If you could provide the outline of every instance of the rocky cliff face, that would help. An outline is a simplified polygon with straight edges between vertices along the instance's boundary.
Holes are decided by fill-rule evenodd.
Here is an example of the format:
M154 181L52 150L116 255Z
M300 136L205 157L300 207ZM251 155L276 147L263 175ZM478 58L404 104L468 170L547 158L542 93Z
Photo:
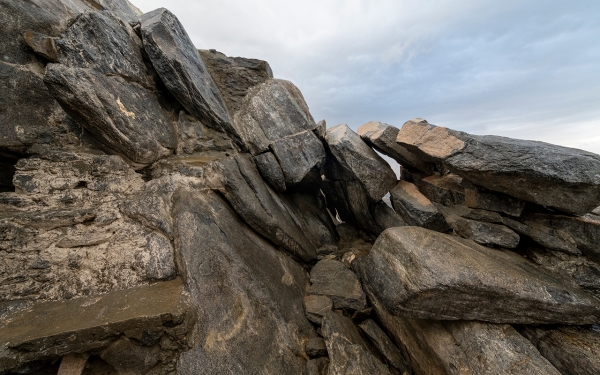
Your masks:
M355 132L345 125L327 128L324 120L316 124L300 91L290 82L275 78L266 61L226 56L214 50L197 50L175 16L163 8L143 15L125 0L0 0L0 370L0 374L404 374L600 374L600 203L600 155L543 143L490 136L475 136L435 126L422 119L409 120L400 128L377 122L366 123ZM394 158L401 166L401 181L376 151Z

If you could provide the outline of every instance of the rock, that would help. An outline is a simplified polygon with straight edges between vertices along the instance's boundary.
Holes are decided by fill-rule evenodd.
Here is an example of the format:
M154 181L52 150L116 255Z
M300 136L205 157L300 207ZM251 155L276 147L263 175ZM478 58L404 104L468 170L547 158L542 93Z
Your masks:
M306 371L307 375L328 375L329 365L329 359L326 357L319 357L321 358L312 359L307 361L307 366Z
M323 316L329 311L332 310L333 304L330 298L326 296L322 295L309 295L304 298L304 305L306 317L312 322L316 324L321 325Z
M544 375L548 374L556 375L560 374L534 347L511 326L506 324L494 324L472 321L450 321L416 320L393 316L383 307L383 303L376 299L372 293L368 293L380 321L408 359L415 375L431 375L464 374L472 375L487 374L510 374L514 375L527 374Z
M350 319L343 316L332 311L324 316L322 330L325 338L330 360L329 374L391 374L386 366L377 359L368 349L367 345Z
M474 220L468 219L451 214L445 215L445 219L452 228L454 232L464 238L470 239L479 244L497 246L510 249L514 248L519 244L520 236L512 230L503 225L495 224Z
M415 185L406 181L399 181L397 185L390 191L391 199L395 211L410 225L419 226L434 230L443 232L449 229L444 217L432 203L422 194L418 190Z
M89 355L84 354L82 355L74 354L70 354L62 357L60 365L58 372L58 375L81 375L85 368Z
M479 209L473 209L463 206L443 207L443 208L438 205L438 209L443 212L448 213L459 216L466 219L473 220L490 223L503 224L503 218L500 214L496 212L483 210Z
M530 222L526 224L504 217L503 220L503 224L520 234L529 237L541 245L548 249L560 251L570 254L582 254L577 248L575 240L566 232L559 229L555 230L544 226L536 222Z
M272 152L266 152L256 156L254 158L255 163L263 178L269 185L279 192L284 192L286 189L285 178L280 166L277 160Z
M533 343L543 356L564 375L587 375L598 374L600 371L600 335L595 327L591 328L585 327L566 327L548 328L541 326L523 326L518 328L519 332Z
M402 374L410 374L410 369L409 364L403 355L382 329L371 319L368 319L359 325L362 331L366 334L386 360Z
M302 302L308 282L308 276L302 267L246 226L224 200L211 191L181 190L174 195L174 226L179 239L177 247L179 261L192 304L198 312L198 323L193 334L199 339L190 350L181 354L177 367L180 373L211 374L228 372L288 374L303 373L306 365L303 342L317 335L311 325L304 316Z
M243 100L250 88L267 81L269 79L273 78L273 73L268 63L263 60L243 58L241 57L229 57L220 52L212 50L199 50L201 58L218 88L230 114L236 113L241 107Z
M324 140L327 128L326 124L326 120L323 119L317 123L315 130L315 134L320 138L318 139Z
M363 124L357 131L358 135L370 146L374 148L378 151L392 158L405 168L411 168L419 170L429 174L433 173L433 169L431 164L425 162L415 154L411 152L405 147L399 145L396 141L399 129L391 125L375 121Z
M294 186L306 179L310 172L314 171L316 175L315 179L320 179L319 169L323 165L325 158L325 151L321 142L312 131L305 131L275 140L270 146L280 166L285 178L286 185L290 187Z
M378 239L367 257L354 261L354 267L358 270L362 283L369 286L388 311L394 315L419 319L462 320L478 320L499 323L521 323L525 324L540 323L589 324L599 321L600 301L581 291L578 287L551 275L519 255L511 252L491 249L476 244L470 241L417 227L400 227L386 230Z
M318 262L312 269L310 275L311 285L308 290L308 294L323 295L329 297L333 303L334 309L339 309L362 310L366 305L366 298L356 274L350 270L342 263L335 260L325 259Z
M24 40L27 44L34 52L50 61L55 63L59 62L57 49L55 43L55 38L50 37L36 32L31 30L27 30L23 35Z
M64 301L54 301L35 304L26 311L17 311L11 316L6 318L0 329L2 340L0 350L0 371L7 371L33 361L50 361L65 355L101 349L123 336L153 345L163 337L168 337L180 351L187 346L187 332L194 323L193 316L185 302L182 285L180 279L106 294ZM152 342L147 340L153 336ZM40 325L40 320L46 323Z
M467 183L465 183L466 187L465 192L465 203L467 207L499 212L515 217L519 217L525 207L525 203L519 199L508 195L493 192L483 188Z
M333 156L343 170L350 178L359 182L363 185L369 199L374 202L380 201L396 183L397 179L395 174L387 162L386 162L378 155L355 133L346 124L342 124L328 129L325 137L327 145ZM328 176L331 179L335 180L338 178L332 178Z
M116 341L106 348L99 356L120 373L145 373L154 367L159 361L159 352L158 348L152 347L146 347L137 345L125 337Z
M210 186L221 193L248 225L277 245L282 247L290 253L307 262L316 259L316 249L335 241L327 239L327 243L323 243L323 229L330 226L326 223L321 223L316 234L311 228L317 227L316 223L307 223L302 214L285 196L278 195L265 184L252 162L247 156L240 154L214 162L206 172L206 176ZM312 217L311 221L320 219Z
M66 67L61 64L48 64L44 81L52 95L60 102L63 109L87 129L107 147L128 158L137 165L146 165L172 153L178 143L172 122L161 108L158 99L154 94L135 83L126 81L122 77L101 75L91 70Z
M210 74L185 30L177 18L170 11L160 8L140 16L140 28L144 47L156 71L167 88L189 113L200 120L205 121L206 125L222 131L235 138L235 133L230 123L230 117L220 93Z
M311 338L307 341L306 346L306 352L309 357L314 358L319 357L323 357L327 356L327 349L325 343L323 339L319 337L314 337L316 338Z
M461 178L453 174L447 174L443 176L436 174L424 177L415 183L421 193L427 197L430 201L445 205L445 206L464 205L465 203L465 192Z
M326 179L322 181L321 188L325 195L330 212L337 214L341 220L355 225L364 230L377 235L381 232L381 228L371 213L375 202L371 202L366 193L365 189L361 183L357 181L347 180L334 181ZM329 171L333 170L330 166Z
M422 121L410 121L404 124L397 137L397 143L424 158L441 165L456 174L476 184L520 199L574 214L584 214L596 208L600 199L600 156L589 152L535 141L527 141L495 136L477 136L432 125Z
M400 215L397 214L392 208L382 201L380 201L374 207L372 216L375 221L382 231L392 227L405 226L407 225Z

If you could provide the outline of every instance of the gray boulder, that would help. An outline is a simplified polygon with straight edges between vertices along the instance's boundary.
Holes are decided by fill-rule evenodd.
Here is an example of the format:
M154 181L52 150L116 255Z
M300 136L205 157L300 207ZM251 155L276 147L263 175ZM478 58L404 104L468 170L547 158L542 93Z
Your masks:
M465 196L465 205L471 208L480 209L490 211L498 212L515 217L519 217L525 207L525 202L512 196L495 192L489 190L465 181L463 185L465 186L464 192Z
M407 224L400 215L399 215L389 206L384 201L380 201L374 206L372 214L373 218L382 231L389 228L394 227L405 226Z
M452 213L444 213L444 209L441 209L447 222L454 231L457 234L464 238L470 239L479 244L486 245L492 245L511 249L516 247L519 244L520 236L512 230L505 226L482 221L467 219L456 215Z
M278 192L283 192L286 190L285 177L281 168L277 160L272 152L268 151L262 154L258 155L257 154L254 158L257 168L265 181Z
M560 229L555 229L545 226L538 222L532 221L525 223L520 222L503 216L503 224L520 234L528 237L548 249L560 251L569 254L581 254L574 239L566 232Z
M332 311L324 316L322 330L325 339L330 360L329 375L371 374L378 374L385 375L390 373L386 366L380 361L370 352L366 343L350 319Z
M230 124L230 117L220 93L210 74L185 30L177 18L170 11L160 8L140 16L140 27L144 47L156 71L167 88L189 113L198 119L205 121L206 125L227 133L231 136L235 135Z
M534 203L570 213L583 214L592 211L600 201L600 156L589 152L535 141L528 141L496 136L477 136L432 125L424 121L411 120L404 124L397 137L397 143L424 158L478 185Z
M541 323L590 324L600 320L600 301L582 291L574 284L553 276L518 254L487 248L470 241L417 227L399 227L386 230L377 240L368 256L355 261L363 285L368 285L388 310L394 315L420 319L461 320L478 320L499 323Z
M311 285L308 290L308 294L323 295L329 298L332 302L335 309L340 309L361 310L366 307L366 298L356 274L341 262L329 259L325 259L318 262L312 269L310 275Z
M397 185L390 191L391 199L394 209L409 225L418 226L442 232L447 231L449 227L442 214L431 201L421 194L414 184L406 181L399 181Z

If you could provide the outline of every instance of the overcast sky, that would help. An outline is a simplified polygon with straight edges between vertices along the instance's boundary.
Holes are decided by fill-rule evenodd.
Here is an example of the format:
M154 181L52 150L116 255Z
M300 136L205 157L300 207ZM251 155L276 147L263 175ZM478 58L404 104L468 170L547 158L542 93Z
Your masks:
M326 119L329 127L345 122L354 129L368 121L377 120L400 127L408 119L421 116L431 123L477 134L494 134L518 138L540 140L600 153L600 0L493 1L455 0L450 1L358 0L311 0L295 1L273 0L132 0L144 12L161 7L169 9L180 19L197 48L218 50L230 56L259 58L269 61L276 77L291 80L301 89L315 120Z

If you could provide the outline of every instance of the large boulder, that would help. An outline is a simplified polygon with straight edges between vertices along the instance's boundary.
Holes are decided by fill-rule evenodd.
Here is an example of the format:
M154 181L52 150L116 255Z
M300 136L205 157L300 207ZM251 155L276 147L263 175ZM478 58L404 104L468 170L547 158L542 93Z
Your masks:
M140 17L142 39L144 47L156 71L167 88L189 113L200 120L206 121L206 125L233 135L231 120L220 93L210 74L187 33L175 15L163 8L159 8Z
M182 374L251 373L292 374L303 373L306 365L304 342L317 335L304 315L302 303L309 276L301 266L246 226L225 201L213 192L199 192L191 190L179 190L174 197L174 226L178 240L177 251L185 283L190 295L190 304L197 310L198 320L194 334L197 340L191 349L180 356L177 370Z
M535 141L518 140L499 136L477 136L429 124L425 120L409 121L404 124L396 139L397 143L427 160L449 170L474 183L495 191L501 192L524 200L570 213L583 214L590 212L597 207L600 200L600 156L589 152Z
M600 321L600 301L580 290L577 286L546 272L520 255L511 252L492 249L478 245L471 241L417 227L399 227L386 230L376 241L369 255L354 262L364 285L368 285L390 313L399 316L421 319L460 320L477 320L498 323L547 323L588 324Z

